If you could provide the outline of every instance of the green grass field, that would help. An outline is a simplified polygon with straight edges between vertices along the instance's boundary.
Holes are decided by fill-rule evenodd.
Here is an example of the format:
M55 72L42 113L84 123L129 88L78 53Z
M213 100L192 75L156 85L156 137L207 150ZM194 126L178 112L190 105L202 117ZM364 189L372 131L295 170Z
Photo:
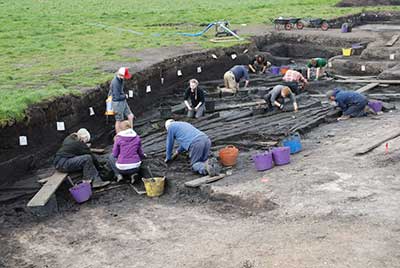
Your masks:
M249 1L211 0L172 0L168 1L160 0L139 1L135 0L114 0L110 1L98 0L0 0L0 126L11 120L21 120L28 105L45 99L64 94L79 93L80 89L92 87L113 77L110 73L106 73L99 67L103 62L118 61L135 61L139 59L123 57L120 53L123 49L139 50L148 47L156 47L182 44L186 42L197 42L206 47L211 46L205 38L183 37L175 33L185 31L196 32L202 28L199 24L227 18L233 24L246 24L264 23L275 17L282 16L320 17L329 18L340 15L361 11L359 8L351 8L340 9L333 6L339 1L317 0L253 0ZM144 33L139 35L133 32L117 30L118 28ZM382 7L382 9L399 9L392 7Z

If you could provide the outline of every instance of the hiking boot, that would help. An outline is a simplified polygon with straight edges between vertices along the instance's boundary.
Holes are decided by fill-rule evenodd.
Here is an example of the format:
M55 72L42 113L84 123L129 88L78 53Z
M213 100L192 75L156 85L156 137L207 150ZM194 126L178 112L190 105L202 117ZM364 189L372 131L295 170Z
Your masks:
M121 174L119 174L115 177L117 178L117 182L121 182L124 178Z
M92 186L94 189L99 188L105 187L106 186L110 184L110 181L102 181L101 179L97 178L98 179L94 179L92 182Z
M219 175L220 169L220 167L216 159L214 158L209 158L205 163L205 167L209 176L212 177Z

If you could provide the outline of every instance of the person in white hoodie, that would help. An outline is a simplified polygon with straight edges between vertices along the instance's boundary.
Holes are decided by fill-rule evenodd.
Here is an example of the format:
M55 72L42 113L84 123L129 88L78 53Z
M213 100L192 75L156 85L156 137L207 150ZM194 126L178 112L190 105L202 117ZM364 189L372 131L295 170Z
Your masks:
M142 161L145 157L141 144L141 140L139 136L133 129L129 121L122 121L121 124L121 131L115 136L113 148L112 152L109 157L109 163L116 177L118 182L123 180L123 175L133 175L139 172Z

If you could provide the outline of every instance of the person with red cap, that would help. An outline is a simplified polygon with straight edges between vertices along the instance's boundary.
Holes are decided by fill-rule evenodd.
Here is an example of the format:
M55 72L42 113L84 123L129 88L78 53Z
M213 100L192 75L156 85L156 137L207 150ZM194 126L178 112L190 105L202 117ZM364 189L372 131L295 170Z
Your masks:
M115 130L117 134L122 130L121 123L127 118L132 127L133 125L134 115L130 109L126 100L126 95L124 91L124 80L129 79L132 77L127 67L120 67L114 78L111 82L110 87L109 96L112 96L112 107L115 114Z

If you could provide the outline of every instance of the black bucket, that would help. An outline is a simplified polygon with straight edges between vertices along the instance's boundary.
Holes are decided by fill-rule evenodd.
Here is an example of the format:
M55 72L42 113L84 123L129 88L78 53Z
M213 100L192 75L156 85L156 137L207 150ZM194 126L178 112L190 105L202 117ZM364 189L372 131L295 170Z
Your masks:
M163 106L159 108L160 116L163 119L167 119L172 117L172 108L169 106Z
M205 108L207 112L213 112L215 109L215 100L211 99L210 100L206 100L205 103Z

